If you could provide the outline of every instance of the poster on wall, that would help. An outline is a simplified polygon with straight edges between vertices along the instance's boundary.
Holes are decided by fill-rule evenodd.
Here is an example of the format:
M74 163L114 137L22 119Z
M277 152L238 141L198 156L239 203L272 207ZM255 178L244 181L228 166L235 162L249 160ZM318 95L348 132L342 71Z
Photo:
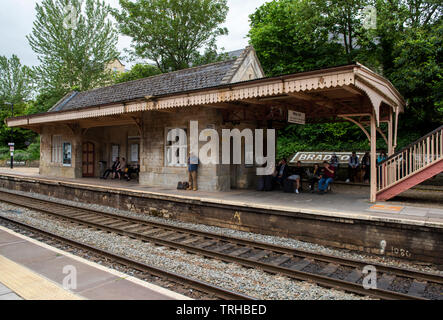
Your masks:
M71 143L66 142L64 143L63 144L63 165L66 166L71 166L71 160L72 156L71 149Z
M131 162L138 162L139 156L139 145L137 144L132 144L131 147Z

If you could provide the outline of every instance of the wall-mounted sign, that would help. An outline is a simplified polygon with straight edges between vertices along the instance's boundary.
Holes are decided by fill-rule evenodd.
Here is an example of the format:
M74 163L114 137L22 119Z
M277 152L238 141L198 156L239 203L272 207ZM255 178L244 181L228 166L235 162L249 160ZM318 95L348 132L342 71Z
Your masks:
M329 162L332 157L332 152L298 152L290 158L289 164L294 164L298 161L301 161L303 163L322 163L324 160ZM340 164L347 164L352 153L353 152L336 152ZM365 153L360 152L357 152L360 164Z
M72 154L72 150L71 143L67 142L64 142L63 145L63 166L71 166Z
M306 122L305 117L305 113L303 113L291 110L288 110L288 122L290 123L299 124L303 124L303 126Z

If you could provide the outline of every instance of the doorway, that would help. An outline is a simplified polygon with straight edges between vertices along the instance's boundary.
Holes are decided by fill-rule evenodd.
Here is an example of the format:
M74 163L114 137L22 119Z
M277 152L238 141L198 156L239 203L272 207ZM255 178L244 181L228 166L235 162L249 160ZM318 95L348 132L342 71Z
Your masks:
M85 177L94 177L94 167L95 149L94 144L90 142L85 142L84 144L83 142L82 153L82 176Z

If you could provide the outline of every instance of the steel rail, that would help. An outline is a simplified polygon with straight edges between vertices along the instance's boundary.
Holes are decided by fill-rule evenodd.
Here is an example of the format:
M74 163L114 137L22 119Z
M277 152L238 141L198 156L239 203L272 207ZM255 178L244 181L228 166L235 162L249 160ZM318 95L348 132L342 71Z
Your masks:
M2 193L14 196L28 198L53 205L58 205L65 207L75 208L82 211L95 213L100 215L135 223L149 227L155 227L186 234L198 236L206 238L212 238L220 241L233 242L236 244L282 254L288 254L305 258L309 258L328 263L335 263L344 266L358 268L362 268L369 264L355 259L338 257L333 255L312 252L305 250L298 249L245 239L237 237L202 231L172 225L164 223L148 221L141 219L113 214L92 209L87 209L80 206L60 204L53 201L40 199L29 196L19 195L12 193L6 192L2 190L0 194ZM391 273L395 275L428 281L443 285L443 276L436 274L423 272L390 266L386 266L378 263L371 262L370 265L375 266L378 271ZM36 210L33 205L19 204L13 201L10 202L5 199L0 200ZM51 215L56 213L49 212ZM71 218L75 218L64 215L62 215Z
M161 278L165 278L174 282L189 286L199 291L214 295L222 299L231 300L257 300L250 296L239 293L216 286L203 281L184 276L152 266L146 264L127 257L110 252L106 250L102 249L67 238L34 226L29 225L11 218L0 216L0 219L17 225L30 231L35 232L77 248L90 251L126 266Z
M304 257L326 262L339 264L343 266L360 267L367 265L360 261L341 258L302 251L289 248L265 244L237 238L233 238L225 236L157 223L152 223L148 221L116 215L95 210L91 210L76 206L61 204L28 196L18 195L12 193L0 191L16 199L15 201L6 198L1 200L17 205L44 212L62 219L70 220L76 223L142 240L176 249L180 249L185 251L220 260L237 263L244 266L254 268L260 268L268 272L282 274L298 280L313 281L320 285L331 288L340 288L347 291L359 294L373 296L384 299L421 299L413 296L381 289L366 290L359 284L329 277L287 268L270 263L254 261L249 259L209 250L178 242L171 241L152 236L123 230L63 214L52 212L50 205L67 208L74 208L80 211L76 216L96 214L125 222L131 222L142 226L159 228L189 235L193 235L241 244L246 246L288 255L300 255ZM416 278L440 284L442 283L442 277L435 274L425 273L404 269L387 267L375 264L383 272L387 272L397 275L416 279ZM17 201L17 197L49 204L46 208L37 208L33 205ZM122 224L113 222L112 224Z

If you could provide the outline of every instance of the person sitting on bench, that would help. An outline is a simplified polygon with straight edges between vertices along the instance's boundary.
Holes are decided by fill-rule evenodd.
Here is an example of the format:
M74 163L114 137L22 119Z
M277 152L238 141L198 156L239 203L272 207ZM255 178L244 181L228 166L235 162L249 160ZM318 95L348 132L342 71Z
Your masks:
M285 181L289 174L289 169L287 163L286 158L283 158L280 162L276 169L274 179L282 188L283 186Z
M293 168L293 174L288 177L289 180L292 180L296 182L296 184L295 193L299 193L300 186L300 182L302 177L303 171L303 169L301 165L301 161L298 161L295 168Z
M123 157L118 167L117 166L116 175L118 179L120 179L125 176L126 171L127 167L127 163L125 158Z
M104 173L102 177L102 179L107 179L110 173L114 174L113 175L113 179L115 176L115 174L117 170L120 165L119 157L116 157L116 158L111 168L112 169L107 169Z
M318 189L320 194L324 194L327 189L329 185L329 184L333 182L335 172L335 168L330 165L327 161L324 161L324 172L321 177L318 183Z
M319 165L316 163L314 166L312 174L310 174L309 183L311 192L314 192L315 190L315 184L320 180L321 172Z

